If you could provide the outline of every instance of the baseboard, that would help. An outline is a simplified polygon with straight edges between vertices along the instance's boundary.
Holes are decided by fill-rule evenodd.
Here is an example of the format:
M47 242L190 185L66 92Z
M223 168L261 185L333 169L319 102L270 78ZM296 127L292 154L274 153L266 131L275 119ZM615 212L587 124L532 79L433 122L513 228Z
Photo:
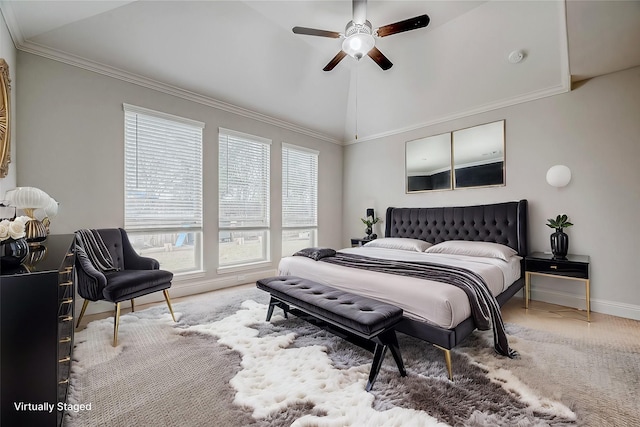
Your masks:
M531 289L531 299L534 300L560 305L582 309L586 308L584 294L580 295L553 290L545 289ZM591 311L599 313L637 320L640 320L640 306L612 301L591 298Z
M252 283L262 278L273 276L278 273L273 269L250 272L217 279L201 279L175 280L169 291L172 300L176 298L223 289L245 284ZM95 314L114 311L114 304L103 301L98 301L89 303L85 315ZM134 299L136 306L151 303L160 302L164 302L164 297L161 291ZM79 315L84 300L76 294L76 315ZM128 302L124 302L122 305L127 308L131 307Z

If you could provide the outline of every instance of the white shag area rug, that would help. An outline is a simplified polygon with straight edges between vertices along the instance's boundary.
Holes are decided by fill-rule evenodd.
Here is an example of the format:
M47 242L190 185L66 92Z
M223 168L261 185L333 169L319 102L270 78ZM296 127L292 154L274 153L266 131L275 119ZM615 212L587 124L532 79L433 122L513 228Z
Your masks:
M373 355L294 317L285 320L277 311L270 323L265 322L268 294L257 290L243 290L225 295L202 295L174 305L178 322L172 322L166 308L161 306L121 316L119 347L111 347L113 318L93 322L76 335L69 403L91 404L91 410L67 413L66 426L128 426L135 425L174 426L449 426L538 426L587 425L592 416L565 384L552 394L532 384L530 368L540 363L532 352L540 343L533 345L524 338L530 331L508 325L511 343L523 356L515 361L493 353L490 333L475 333L466 344L453 352L454 382L448 381L442 352L423 342L400 334L400 346L409 376L401 378L389 354L371 393L364 391ZM539 372L552 379L554 372Z

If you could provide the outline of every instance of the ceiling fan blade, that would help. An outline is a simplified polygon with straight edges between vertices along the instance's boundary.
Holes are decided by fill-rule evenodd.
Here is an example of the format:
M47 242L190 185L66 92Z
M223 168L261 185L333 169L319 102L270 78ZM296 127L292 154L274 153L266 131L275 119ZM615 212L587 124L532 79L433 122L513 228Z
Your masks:
M346 52L345 52L341 50L323 69L323 71L330 71L347 55Z
M316 36L326 37L333 38L339 38L341 33L330 31L322 30L295 26L297 27L293 27L292 31L297 34Z
M367 0L353 0L352 12L353 14L353 23L358 24L363 24L366 22L366 18Z
M384 70L387 70L393 66L392 62L378 49L375 46L366 54Z
M383 26L377 29L377 33L378 37L383 37L403 32L425 27L429 24L430 20L429 16L427 14L401 21L391 24Z

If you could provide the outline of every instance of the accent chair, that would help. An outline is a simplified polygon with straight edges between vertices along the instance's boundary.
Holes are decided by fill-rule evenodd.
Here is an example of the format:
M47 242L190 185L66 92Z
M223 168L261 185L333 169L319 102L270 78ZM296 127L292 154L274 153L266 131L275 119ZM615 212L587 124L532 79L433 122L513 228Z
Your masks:
M79 326L89 302L103 300L115 303L115 311L113 341L114 348L118 345L118 328L122 301L131 300L131 310L135 312L134 299L154 292L162 291L172 317L176 321L172 308L168 291L172 283L173 273L159 269L159 262L155 259L138 255L131 244L125 230L120 228L96 229L110 253L117 271L101 271L93 265L90 259L83 250L78 250L76 256L77 289L79 295L85 299L76 326Z

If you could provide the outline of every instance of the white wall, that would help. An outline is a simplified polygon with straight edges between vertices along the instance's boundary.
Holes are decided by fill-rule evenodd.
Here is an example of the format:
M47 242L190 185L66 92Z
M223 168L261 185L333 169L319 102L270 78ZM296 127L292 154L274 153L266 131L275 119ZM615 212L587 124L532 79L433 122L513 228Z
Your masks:
M591 279L592 310L640 319L640 292L635 265L640 259L636 248L640 239L640 166L640 67L581 82L570 92L393 136L347 146L344 155L344 246L350 237L363 237L364 228L359 218L364 216L366 207L373 207L382 218L388 206L404 207L469 205L523 199L529 199L530 251L550 251L549 236L553 230L545 226L546 219L561 213L567 213L575 225L565 230L570 238L569 252L591 255ZM404 173L404 146L407 141L501 119L506 119L506 186L480 189L464 189L451 191L405 194ZM581 282L540 278L534 278L533 298L584 308L584 289ZM549 166L563 163L572 169L572 182L566 188L556 189L546 183L545 176ZM384 224L378 224L377 233L383 236Z
M61 202L60 213L52 225L53 233L69 233L79 228L122 226L123 204L122 102L205 121L204 145L205 213L205 274L201 279L176 283L174 290L181 287L185 293L238 284L237 275L216 275L217 173L217 128L221 126L273 139L272 220L276 237L280 226L280 143L284 140L320 150L320 245L333 247L348 246L350 237L362 237L365 231L360 220L369 206L382 217L387 206L434 206L488 203L525 198L529 200L530 250L548 251L550 229L545 226L546 218L567 212L575 226L568 229L571 252L591 255L592 308L596 311L640 319L640 298L633 266L638 258L634 249L640 233L634 225L640 210L640 169L636 166L640 155L640 67L583 82L568 93L346 147L341 147L264 123L22 52L17 55L18 80L13 89L17 120L14 135L20 135L12 167L17 173L17 185L40 187ZM507 186L502 187L413 194L404 194L404 147L405 141L501 119L506 119ZM583 307L583 287L577 282L535 278L533 298ZM573 180L566 188L556 189L545 184L546 169L555 164L567 164L573 171ZM273 238L272 253L279 254L279 240ZM259 269L248 276L248 281L267 272ZM382 236L384 224L378 224L376 232ZM342 225L334 221L342 216Z
M172 295L179 295L246 283L274 273L280 256L281 198L281 143L285 142L319 150L319 245L337 247L342 241L341 223L342 207L342 146L319 140L308 136L197 103L24 52L18 52L19 91L17 116L19 134L17 174L18 185L39 187L60 202L60 209L51 226L53 234L71 233L80 228L122 227L124 223L123 102L204 122L203 142L204 206L204 276L189 280L174 280ZM218 150L218 127L231 129L271 139L271 180L272 262L270 266L242 272L243 278L237 277L239 273L217 274Z
M11 82L11 91L10 95L11 103L11 108L10 112L16 112L16 60L17 52L7 28L4 18L0 12L0 58L5 59L9 67ZM0 200L2 200L6 191L16 186L16 159L17 159L15 142L17 133L16 126L15 114L11 118L11 127L10 131L11 143L10 153L12 161L9 165L8 175L4 178L0 178Z

